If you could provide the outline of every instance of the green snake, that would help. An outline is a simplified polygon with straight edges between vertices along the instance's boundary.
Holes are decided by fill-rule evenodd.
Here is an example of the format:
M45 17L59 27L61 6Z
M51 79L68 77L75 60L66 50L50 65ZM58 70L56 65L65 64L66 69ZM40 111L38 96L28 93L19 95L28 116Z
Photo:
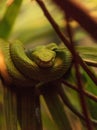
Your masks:
M13 43L8 42L4 40L0 39L0 74L5 83L9 84L13 84L16 86L24 86L24 87L28 86L32 86L42 82L43 83L45 83L58 79L64 75L69 69L72 64L73 60L71 53L70 53L66 47L61 47L54 43L51 43L47 45L44 45L38 46L32 49L25 50L24 44L19 41L16 41ZM97 65L96 59L97 57L96 50L94 46L94 50L95 50L94 52L92 51L89 56L89 49L91 52L91 48L89 46L86 52L86 48L82 47L78 48L77 49L81 56L87 63L91 63L95 65ZM95 57L93 61L93 57L91 55L92 55Z

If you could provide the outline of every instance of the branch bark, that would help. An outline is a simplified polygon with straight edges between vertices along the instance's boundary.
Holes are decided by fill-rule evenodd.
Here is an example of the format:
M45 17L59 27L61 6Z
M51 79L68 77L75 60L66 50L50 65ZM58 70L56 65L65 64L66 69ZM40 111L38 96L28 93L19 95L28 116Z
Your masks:
M77 21L92 37L93 38L96 40L97 40L97 20L88 13L89 11L82 5L80 5L82 4L76 1L78 0L59 0L61 1L57 0L53 0L64 12L65 13L67 11L70 17Z

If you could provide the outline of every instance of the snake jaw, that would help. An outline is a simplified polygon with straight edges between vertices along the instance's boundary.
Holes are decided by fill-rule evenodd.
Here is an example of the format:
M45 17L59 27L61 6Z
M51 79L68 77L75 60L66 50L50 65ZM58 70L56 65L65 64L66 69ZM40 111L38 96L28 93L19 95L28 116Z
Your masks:
M44 68L53 67L51 66L55 63L53 63L55 59L51 59L53 60L47 62L39 61L37 62L39 66L40 67Z

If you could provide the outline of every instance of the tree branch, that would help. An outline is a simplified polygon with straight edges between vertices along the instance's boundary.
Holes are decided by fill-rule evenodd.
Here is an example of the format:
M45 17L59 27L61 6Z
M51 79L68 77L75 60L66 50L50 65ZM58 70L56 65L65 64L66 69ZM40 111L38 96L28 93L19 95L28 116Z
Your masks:
M97 20L88 13L89 11L82 5L80 4L82 3L79 3L75 0L59 0L61 1L57 0L52 0L59 6L60 6L61 9L65 12L67 11L68 13L71 17L72 18L78 22L96 41L97 39Z

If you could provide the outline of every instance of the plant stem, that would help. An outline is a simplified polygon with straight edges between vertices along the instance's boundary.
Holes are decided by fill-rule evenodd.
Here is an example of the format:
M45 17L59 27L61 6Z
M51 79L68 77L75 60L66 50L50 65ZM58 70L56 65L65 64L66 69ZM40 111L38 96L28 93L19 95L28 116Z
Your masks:
M17 90L17 101L18 117L20 123L21 129L22 130L42 130L41 116L40 111L40 106L39 95L36 95L36 91L35 88L24 88L23 91Z
M4 86L3 91L4 89L4 109L6 124L6 130L17 130L17 106L16 95L14 91L13 91L8 87Z

